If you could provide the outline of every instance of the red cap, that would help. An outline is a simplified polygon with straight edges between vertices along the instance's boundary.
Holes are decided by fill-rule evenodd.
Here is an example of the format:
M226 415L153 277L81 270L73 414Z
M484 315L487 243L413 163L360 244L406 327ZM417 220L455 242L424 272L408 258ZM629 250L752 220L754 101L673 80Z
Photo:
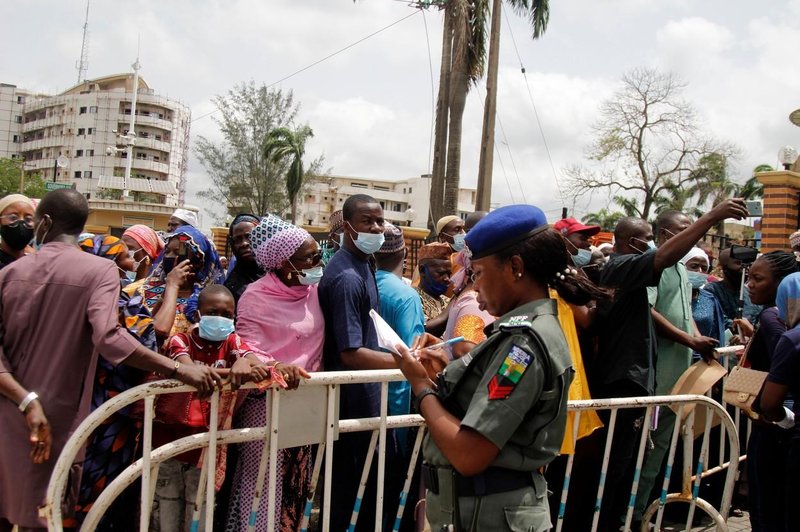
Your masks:
M601 227L596 225L588 226L583 224L574 218L566 218L558 221L553 225L554 229L560 232L565 237L577 232L585 233L589 236L593 236L600 232Z

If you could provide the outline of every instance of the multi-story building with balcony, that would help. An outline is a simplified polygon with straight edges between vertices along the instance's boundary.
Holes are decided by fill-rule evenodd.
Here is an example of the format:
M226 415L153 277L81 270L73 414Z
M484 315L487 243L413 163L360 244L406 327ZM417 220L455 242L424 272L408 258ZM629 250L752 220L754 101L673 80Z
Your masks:
M138 77L134 140L131 164L131 180L123 180L128 154L125 148L128 142L135 76L131 73L115 75L85 81L58 95L35 94L8 84L0 84L0 157L24 157L24 172L39 174L46 181L74 186L89 199L91 213L87 229L117 233L127 226L142 222L161 230L175 207L184 204L186 170L189 146L190 112L185 105L156 94L142 77Z
M341 209L345 200L354 194L367 194L379 201L384 211L384 218L393 224L423 228L427 227L430 208L430 175L424 175L416 177L392 180L381 180L369 178L341 176L321 176L304 190L298 201L297 222L309 226L328 226L331 213ZM476 190L468 188L459 188L458 214L463 218L475 209Z

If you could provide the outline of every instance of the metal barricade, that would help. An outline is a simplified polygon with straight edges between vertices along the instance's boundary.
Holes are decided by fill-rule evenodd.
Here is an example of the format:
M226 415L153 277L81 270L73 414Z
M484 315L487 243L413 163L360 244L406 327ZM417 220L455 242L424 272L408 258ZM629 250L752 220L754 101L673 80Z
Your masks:
M212 422L208 431L179 439L153 450L152 443L154 403L157 395L193 391L192 387L173 381L161 381L141 385L111 399L87 417L70 438L58 459L47 492L47 503L42 512L51 531L62 531L61 505L71 464L93 432L108 416L138 400L145 400L142 446L143 456L125 470L104 489L86 517L81 530L94 530L113 500L141 476L140 531L148 529L159 466L163 461L192 449L206 448L191 529L196 530L201 518L201 508L205 506L204 526L209 532L213 527L217 445L256 441L265 442L259 467L256 494L251 506L249 531L254 529L256 515L264 504L271 509L275 506L277 454L279 449L314 443L318 445L312 472L311 493L305 509L303 531L307 528L314 492L323 462L325 467L321 530L329 531L333 446L340 433L371 431L372 437L351 522L355 522L373 460L369 459L377 446L376 531L382 528L383 489L386 454L386 431L395 428L424 426L424 420L418 415L387 416L388 383L404 379L398 370L313 373L295 392L270 388L265 395L268 426L221 430ZM680 501L690 504L689 527L696 507L711 515L721 530L725 530L739 458L739 443L735 425L723 407L708 397L695 395L575 401L569 403L569 410L576 413L574 421L576 429L582 412L589 410L610 410L610 422L596 504L593 529L597 527L599 508L606 488L603 481L613 440L613 428L619 409L646 408L646 428L658 407L676 407L679 419L692 407L685 423L675 423L661 497L647 508L646 519L656 515L656 525L660 527L665 504ZM698 496L700 480L709 470L707 462L711 421L719 418L730 455L722 501L718 510ZM381 383L380 417L338 420L338 390L342 384ZM680 434L684 437L683 491L678 494L668 494L667 489ZM698 407L714 414L706 416L702 449L695 466L692 454L693 424ZM393 529L398 529L423 433L421 429L417 434ZM647 440L644 429L638 448L636 471L625 523L629 527ZM562 529L564 509L569 502L569 480L574 458L570 455L560 500L562 505L555 519L556 530ZM212 420L218 419L220 393L218 389L210 398ZM274 528L274 512L269 511L269 530ZM297 416L297 408L303 408L303 416Z

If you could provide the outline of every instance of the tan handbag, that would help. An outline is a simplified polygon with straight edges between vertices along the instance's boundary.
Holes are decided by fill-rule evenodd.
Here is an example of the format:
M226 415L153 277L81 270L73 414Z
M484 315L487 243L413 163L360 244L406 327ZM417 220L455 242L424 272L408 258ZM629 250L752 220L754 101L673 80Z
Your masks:
M753 405L759 394L769 373L744 367L750 347L748 343L748 347L745 351L738 365L734 366L724 383L723 388L723 400L727 403L743 410L747 416L755 420L759 417L758 413L754 411Z

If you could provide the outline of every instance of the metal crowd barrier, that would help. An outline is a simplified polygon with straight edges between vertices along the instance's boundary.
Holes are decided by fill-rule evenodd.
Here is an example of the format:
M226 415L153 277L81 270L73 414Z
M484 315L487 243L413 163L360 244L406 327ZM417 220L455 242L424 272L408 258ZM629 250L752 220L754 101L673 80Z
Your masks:
M267 426L220 431L213 422L208 431L179 439L156 449L152 447L152 428L155 397L163 394L193 391L192 387L170 380L143 384L111 399L87 417L70 438L57 460L47 493L46 504L42 511L51 531L62 531L61 501L64 497L70 466L95 429L111 414L138 400L145 400L141 459L137 460L104 489L86 517L81 530L93 531L114 500L137 479L141 477L140 531L148 530L159 465L165 460L192 449L206 448L191 530L198 530L202 509L205 505L205 530L213 530L217 445L264 441L255 496L251 506L249 531L254 530L256 517L264 502L269 510L268 529L274 529L277 456L279 449L317 443L310 492L301 529L306 530L319 475L324 462L324 489L321 507L321 530L328 532L332 479L333 444L340 433L367 431L372 433L368 457L378 448L376 512L375 530L382 530L383 489L386 454L386 430L395 428L424 426L424 420L418 415L387 416L388 382L404 380L399 370L372 370L368 371L315 373L296 390L288 391L270 387L265 395L265 407L269 415ZM696 395L651 397L576 401L569 402L569 410L575 412L573 435L577 433L581 413L587 410L610 410L610 419L594 513L592 531L597 528L600 507L606 487L604 483L617 413L622 408L644 408L647 428L658 407L676 407L679 421L684 411L692 408L684 423L675 423L660 497L648 507L642 530L646 530L648 521L655 515L657 529L661 526L665 504L684 501L690 505L686 529L690 530L695 509L699 508L711 516L721 531L725 531L739 460L739 442L735 424L723 406L708 397ZM338 390L341 385L372 382L381 383L380 417L342 420L338 419ZM712 472L727 470L721 505L718 509L699 497L700 478ZM721 422L721 452L727 439L729 460L710 468L708 462L711 424L716 418ZM679 435L683 436L684 462L681 493L667 493ZM638 448L636 467L625 523L629 529L647 440L648 430L644 430ZM423 431L419 429L393 529L398 528L422 439ZM707 411L701 451L695 462L693 455L693 426L697 410ZM557 532L561 530L569 493L569 481L574 459L570 455L560 499L561 504L555 520ZM350 523L355 523L372 461L368 459L361 474L361 483ZM212 420L218 419L220 393L218 389L210 398ZM269 471L265 502L263 498L268 465Z

